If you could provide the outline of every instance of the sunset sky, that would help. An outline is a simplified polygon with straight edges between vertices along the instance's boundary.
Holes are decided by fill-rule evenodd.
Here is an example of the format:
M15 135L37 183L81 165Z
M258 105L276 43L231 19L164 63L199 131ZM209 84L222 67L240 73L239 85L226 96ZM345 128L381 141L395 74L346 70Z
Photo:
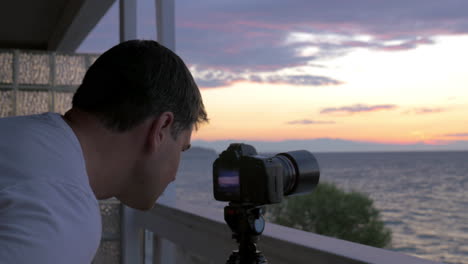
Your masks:
M468 0L398 0L312 1L308 0L286 1L273 0L251 1L206 0L202 1L176 0L176 51L189 66L200 88L211 122L193 135L193 139L209 141L227 139L273 141L327 138L397 144L425 143L438 145L468 140L468 20ZM78 52L100 53L118 43L118 5L114 5L80 47ZM138 38L156 39L154 0L138 0Z

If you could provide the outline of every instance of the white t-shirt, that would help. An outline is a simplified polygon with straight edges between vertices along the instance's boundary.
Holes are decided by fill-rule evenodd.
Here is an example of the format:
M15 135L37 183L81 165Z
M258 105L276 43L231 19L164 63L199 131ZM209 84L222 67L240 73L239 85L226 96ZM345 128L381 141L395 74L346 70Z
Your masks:
M101 219L98 202L90 187L81 146L73 131L58 113L46 113L38 115L14 117L0 119L0 263L73 263L82 264L91 262L99 245L101 234Z

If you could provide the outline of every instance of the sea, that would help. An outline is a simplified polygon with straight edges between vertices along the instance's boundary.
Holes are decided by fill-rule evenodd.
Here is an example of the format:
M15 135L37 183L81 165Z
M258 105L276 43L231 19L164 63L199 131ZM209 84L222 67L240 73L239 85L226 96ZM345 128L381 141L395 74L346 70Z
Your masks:
M468 152L388 152L348 153L314 153L320 167L320 182L331 182L348 191L353 190L367 194L374 202L375 207L380 210L382 220L392 231L392 242L390 250L448 264L468 264ZM212 164L218 155L215 151L195 147L194 149L183 154L176 181L176 190L178 199L203 207L210 206L220 211L227 204L213 200L212 181Z

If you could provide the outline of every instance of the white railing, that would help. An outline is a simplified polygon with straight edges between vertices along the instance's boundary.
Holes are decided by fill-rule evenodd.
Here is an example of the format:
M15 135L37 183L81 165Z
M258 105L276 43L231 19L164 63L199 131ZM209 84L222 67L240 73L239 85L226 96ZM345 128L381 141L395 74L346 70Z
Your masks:
M235 241L231 239L231 231L224 221L222 211L216 212L208 208L201 208L179 202L172 205L159 203L150 212L142 212L125 207L122 211L122 263L162 263L166 264L181 263L192 263L186 255L193 254L206 258L199 263L225 263L232 250L237 248ZM414 257L383 249L376 248L311 233L274 224L268 222L258 244L258 249L264 253L269 263L276 264L290 263L299 264L330 264L353 263L392 264L434 264L435 262ZM152 235L145 230L150 230L157 239L153 240Z

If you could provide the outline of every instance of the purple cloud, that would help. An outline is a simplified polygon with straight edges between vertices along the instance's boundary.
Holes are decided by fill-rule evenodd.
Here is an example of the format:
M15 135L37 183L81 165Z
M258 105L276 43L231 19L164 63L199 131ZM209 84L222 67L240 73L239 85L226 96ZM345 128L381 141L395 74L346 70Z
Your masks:
M377 41L357 41L353 40L349 41L345 41L339 44L345 47L350 48L362 47L372 49L387 51L393 51L406 50L415 48L420 45L426 45L433 44L436 42L428 37L423 38L419 37L409 37L411 38L402 39L397 42L399 43L388 43Z
M298 0L286 3L279 0L265 2L251 1L238 1L231 3L212 0L201 3L186 0L178 1L178 37L180 50L192 58L203 58L202 62L213 67L217 64L242 67L260 67L266 64L284 67L286 64L301 65L306 61L319 58L303 58L294 53L290 46L284 45L284 41L291 32L302 32L316 35L317 41L303 41L302 44L318 46L322 50L319 56L325 56L337 49L347 49L353 36L358 35L368 35L372 38L360 44L375 49L394 50L409 49L433 43L432 37L439 35L468 33L468 14L462 10L468 10L468 2L461 0L414 0L409 2L402 0L389 1L383 0L369 0L343 1L339 0L323 1ZM343 41L331 41L326 37L332 33L342 37ZM395 39L402 43L391 45L384 44Z
M287 122L287 124L292 125L304 125L321 124L334 124L337 122L331 121L323 121L311 120L306 119L302 120L295 120Z
M179 0L176 4L176 51L189 65L196 67L201 71L220 70L225 72L228 78L204 78L196 74L194 76L202 87L216 87L242 80L257 80L261 82L284 82L295 85L336 85L342 83L331 76L300 76L301 74L286 76L278 76L277 71L310 65L320 65L320 61L341 56L358 47L390 52L411 49L435 43L436 36L447 35L468 34L468 0L393 0L365 0L345 1L339 0L319 1L299 0L286 2L278 0L261 1L227 1L211 0L201 1ZM102 52L118 41L118 11L115 4L80 47L79 52ZM154 27L154 1L138 1L138 37L154 39L156 34ZM303 51L312 47L315 52L309 53ZM246 77L244 73L248 73L253 77ZM269 73L268 78L263 73Z
M452 134L446 134L443 136L450 137L468 137L468 133L456 133Z
M355 104L357 105L339 107L335 107L325 108L320 111L321 114L327 114L340 113L351 114L363 112L370 112L382 110L391 110L397 108L397 106L395 105L372 105L370 106L362 104Z
M405 114L426 114L439 113L447 110L443 109L444 108L428 108L422 107L424 108L416 108L405 112Z
M212 88L226 86L238 81L246 81L258 83L275 83L279 84L283 83L304 86L317 86L338 85L343 82L324 76L307 75L301 74L293 75L249 72L242 72L224 71L215 69L201 70L196 67L191 67L191 71L195 77L198 85L202 88Z

